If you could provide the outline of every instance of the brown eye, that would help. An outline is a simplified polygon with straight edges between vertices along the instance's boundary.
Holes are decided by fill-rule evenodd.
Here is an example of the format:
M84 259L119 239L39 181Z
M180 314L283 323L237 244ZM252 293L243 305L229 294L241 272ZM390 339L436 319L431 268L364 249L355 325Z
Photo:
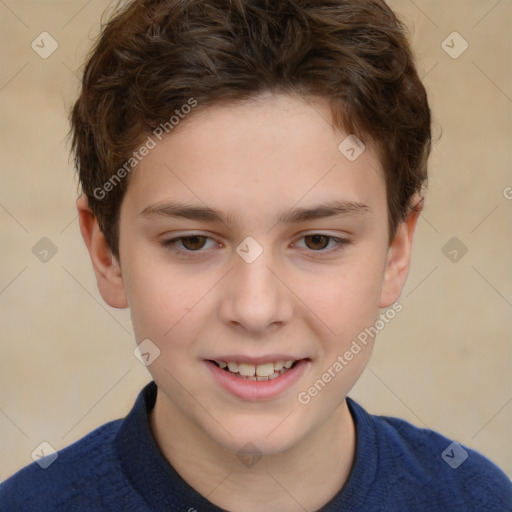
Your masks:
M219 244L215 242L215 240L210 237L205 235L191 233L193 234L181 236L171 239L161 241L160 243L162 247L179 257L183 257L187 259L197 258L201 258L205 256L209 253L211 256L211 249L219 248Z
M201 236L189 236L187 237L183 237L179 238L184 248L190 251L196 251L202 249L209 237Z
M319 234L313 235L308 235L304 237L305 243L308 248L314 250L323 250L328 246L329 242L332 238L328 236Z

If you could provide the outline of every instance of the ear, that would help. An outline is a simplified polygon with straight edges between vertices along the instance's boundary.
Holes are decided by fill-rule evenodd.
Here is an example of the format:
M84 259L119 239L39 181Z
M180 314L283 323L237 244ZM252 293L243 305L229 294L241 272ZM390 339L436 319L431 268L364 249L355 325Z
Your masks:
M86 196L82 194L77 201L77 207L79 218L79 224L81 233L90 255L92 264L95 274L99 291L105 302L112 307L121 309L128 307L122 274L120 265L110 249L97 220L89 206Z
M408 212L406 218L398 226L396 234L389 247L379 305L379 308L385 308L390 306L397 301L400 296L408 274L410 266L411 253L413 237L415 230L423 205L423 197L416 195L411 198L410 204L414 204L414 209L408 207Z

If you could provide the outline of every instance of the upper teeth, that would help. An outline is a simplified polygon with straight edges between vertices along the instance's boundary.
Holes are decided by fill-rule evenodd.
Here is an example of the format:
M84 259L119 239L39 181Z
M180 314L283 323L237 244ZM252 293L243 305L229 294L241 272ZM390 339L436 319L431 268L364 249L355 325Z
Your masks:
M282 361L270 362L258 365L243 363L219 361L216 361L220 368L224 369L224 368L228 367L229 371L233 373L238 373L243 376L253 377L251 376L267 377L272 375L276 372L278 372L284 368L289 369L295 361L293 360L289 360L287 361Z

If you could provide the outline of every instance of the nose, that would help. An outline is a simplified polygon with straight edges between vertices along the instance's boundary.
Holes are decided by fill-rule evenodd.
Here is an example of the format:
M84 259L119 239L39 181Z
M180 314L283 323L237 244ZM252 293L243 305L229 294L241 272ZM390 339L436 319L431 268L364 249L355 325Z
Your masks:
M263 334L289 322L293 313L293 295L287 287L284 280L271 256L270 251L265 251L253 262L249 263L237 255L234 255L234 267L227 277L227 282L223 290L219 312L222 322L251 334Z

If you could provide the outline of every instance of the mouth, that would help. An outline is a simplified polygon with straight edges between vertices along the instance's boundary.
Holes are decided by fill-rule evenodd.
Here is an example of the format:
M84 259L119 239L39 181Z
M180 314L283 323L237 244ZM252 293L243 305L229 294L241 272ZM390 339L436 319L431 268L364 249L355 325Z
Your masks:
M284 360L267 362L262 364L255 364L232 361L222 361L210 360L210 362L214 364L219 368L241 379L252 381L266 381L275 379L286 373L286 372L295 367L299 360Z
M248 401L258 401L274 399L292 389L302 377L312 363L311 359L307 358L295 359L287 359L281 356L265 359L249 359L242 356L232 356L227 360L207 359L205 362L214 380L223 390L236 397Z

